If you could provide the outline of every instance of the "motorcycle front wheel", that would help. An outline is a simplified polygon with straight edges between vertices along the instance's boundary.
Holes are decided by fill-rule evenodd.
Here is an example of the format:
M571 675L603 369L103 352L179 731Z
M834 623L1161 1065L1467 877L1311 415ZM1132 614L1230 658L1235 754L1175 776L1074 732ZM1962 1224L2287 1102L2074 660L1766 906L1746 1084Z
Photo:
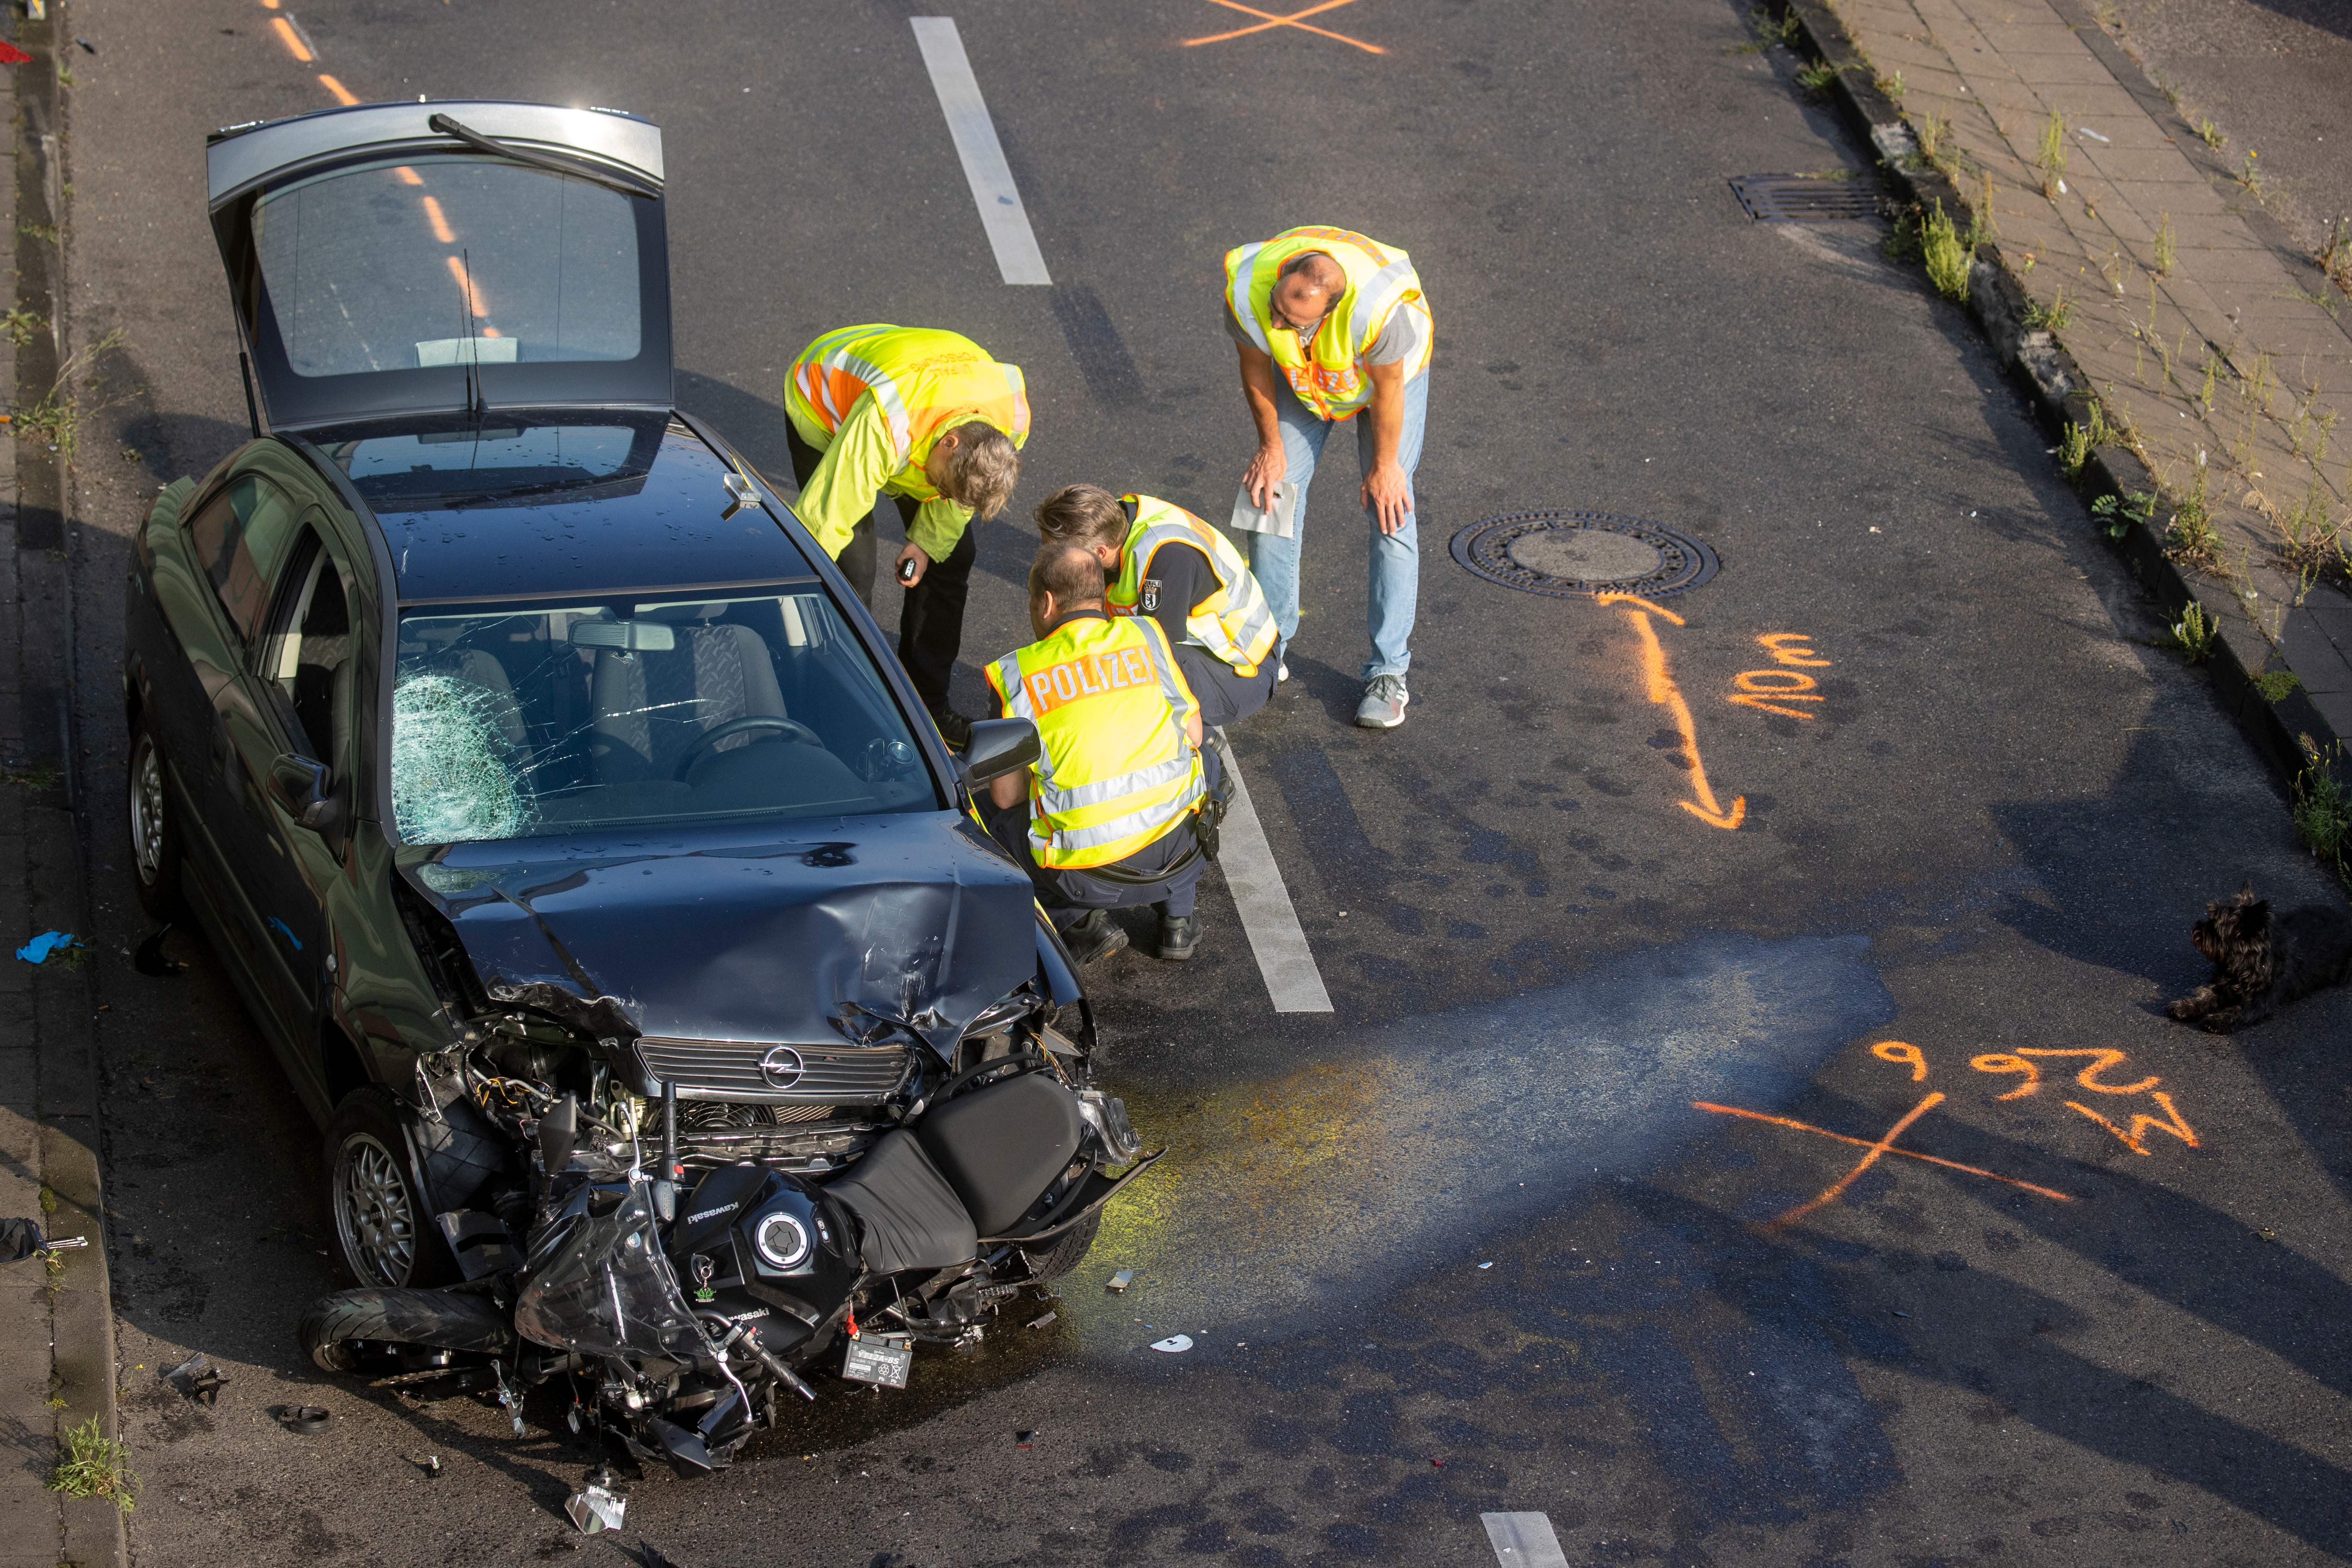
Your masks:
M401 1345L497 1355L512 1349L516 1337L504 1311L486 1298L436 1290L393 1289L363 1289L333 1293L311 1303L299 1323L299 1342L316 1366L331 1373L361 1372L371 1360L395 1356Z

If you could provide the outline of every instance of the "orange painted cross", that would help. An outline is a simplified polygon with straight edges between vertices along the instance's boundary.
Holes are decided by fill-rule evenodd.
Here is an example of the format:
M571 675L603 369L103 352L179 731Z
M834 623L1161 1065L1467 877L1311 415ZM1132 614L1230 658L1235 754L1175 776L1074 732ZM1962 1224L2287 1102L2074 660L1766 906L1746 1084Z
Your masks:
M1896 1155L1997 1182L2059 1202L2074 1202L2069 1194L1978 1167L1897 1146L1895 1141L1946 1097L1933 1090L1875 1142L1838 1132L1801 1121L1712 1102L1692 1101L1695 1110L1759 1121L1810 1133L1869 1151L1852 1169L1811 1200L1797 1205L1768 1222L1770 1226L1787 1226L1839 1199L1852 1183L1885 1155Z
M1284 26L1294 27L1375 54L1385 54L1385 48L1337 32L1307 24L1305 18L1353 4L1355 0L1325 0L1286 16L1278 16L1234 0L1210 0L1213 4L1262 19L1254 25L1220 34L1184 40L1185 47L1193 47L1236 38Z

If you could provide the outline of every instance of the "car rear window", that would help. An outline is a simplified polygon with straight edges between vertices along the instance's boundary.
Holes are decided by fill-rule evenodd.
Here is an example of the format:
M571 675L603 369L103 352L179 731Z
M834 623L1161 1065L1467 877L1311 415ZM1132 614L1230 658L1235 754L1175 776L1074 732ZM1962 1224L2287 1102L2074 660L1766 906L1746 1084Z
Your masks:
M637 230L628 195L588 180L494 159L438 155L342 171L294 184L257 201L250 222L269 309L295 374L319 377L462 364L550 361L630 361L640 351L641 310Z
M610 826L937 810L941 803L898 708L865 650L821 593L778 591L659 598L641 595L555 605L415 607L402 614L391 738L391 769L395 823L404 840L425 844L548 836Z

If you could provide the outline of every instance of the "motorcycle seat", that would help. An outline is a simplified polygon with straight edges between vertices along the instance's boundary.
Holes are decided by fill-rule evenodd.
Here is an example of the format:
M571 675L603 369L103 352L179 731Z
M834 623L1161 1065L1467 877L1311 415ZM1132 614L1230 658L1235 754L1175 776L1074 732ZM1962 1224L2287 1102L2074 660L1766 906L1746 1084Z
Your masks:
M968 1092L934 1108L915 1131L934 1165L957 1194L984 1237L1007 1235L1076 1156L1084 1131L1077 1097L1046 1073L1032 1072Z
M866 1268L877 1275L954 1267L972 1260L979 1250L973 1219L911 1132L898 1129L879 1138L848 1173L828 1184L825 1190L852 1212L859 1223L861 1256Z

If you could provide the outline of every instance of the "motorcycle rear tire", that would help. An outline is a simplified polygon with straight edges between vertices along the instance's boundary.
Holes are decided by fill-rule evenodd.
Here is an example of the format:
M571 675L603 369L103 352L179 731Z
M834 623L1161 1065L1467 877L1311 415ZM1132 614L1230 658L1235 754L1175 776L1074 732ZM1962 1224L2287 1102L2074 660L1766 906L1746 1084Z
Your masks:
M357 1343L403 1344L496 1354L510 1350L517 1339L505 1313L488 1298L435 1290L395 1289L362 1289L333 1293L310 1303L299 1322L299 1340L316 1366L328 1373L349 1373L360 1369Z
M1045 1281L1057 1279L1075 1269L1087 1253L1099 1229L1100 1216L1098 1213L1087 1216L1055 1240L1044 1253L1024 1250L1036 1280Z

